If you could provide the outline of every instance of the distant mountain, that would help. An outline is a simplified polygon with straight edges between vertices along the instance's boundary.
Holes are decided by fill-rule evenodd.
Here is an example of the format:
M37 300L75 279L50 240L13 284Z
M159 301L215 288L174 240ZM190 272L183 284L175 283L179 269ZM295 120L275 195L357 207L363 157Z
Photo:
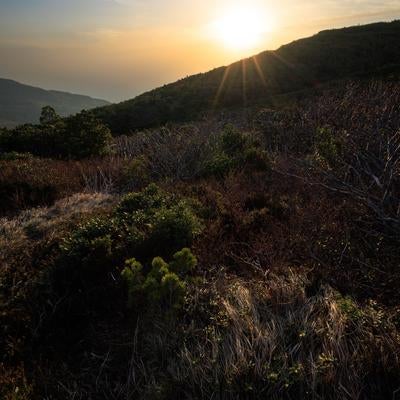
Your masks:
M0 126L6 126L11 127L23 123L33 123L38 122L42 107L48 105L52 106L60 115L65 116L77 113L83 109L90 109L107 105L111 103L106 101L92 98L87 96L77 95L59 91L50 91L26 85L7 79L0 79Z
M212 71L192 76L154 90L122 103L101 108L95 111L107 123L115 134L158 125L171 121L181 121L188 120L215 108L238 107L257 104L274 105L284 97L289 97L296 93L300 96L304 92L330 82L347 78L375 76L400 72L400 20L389 23L381 23L324 31L312 37L299 40L284 46L275 51L267 51L258 55Z

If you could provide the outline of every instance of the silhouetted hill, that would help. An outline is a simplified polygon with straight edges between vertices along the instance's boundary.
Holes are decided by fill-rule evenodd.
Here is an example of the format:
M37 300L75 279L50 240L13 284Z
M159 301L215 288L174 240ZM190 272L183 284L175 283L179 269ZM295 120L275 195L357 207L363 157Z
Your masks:
M97 113L110 127L115 134L122 133L132 130L154 126L171 121L182 121L196 117L199 113L216 108L234 107L259 104L273 105L280 96L311 89L331 81L354 77L379 75L400 70L400 20L389 23L379 23L340 29L323 31L312 37L299 40L284 46L275 51L267 51L255 56L235 63L227 67L218 68L206 73L195 75L151 91L128 101L98 109Z
M65 116L77 113L83 109L89 109L106 105L111 103L106 101L92 98L87 96L78 95L57 91L50 91L26 85L7 79L0 79L0 126L13 126L23 123L33 123L38 122L42 107L48 105L53 107L60 115Z

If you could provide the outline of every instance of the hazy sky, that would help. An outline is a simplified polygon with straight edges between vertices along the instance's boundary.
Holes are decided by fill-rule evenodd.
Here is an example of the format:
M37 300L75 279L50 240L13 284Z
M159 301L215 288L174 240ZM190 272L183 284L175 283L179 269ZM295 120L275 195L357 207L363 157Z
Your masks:
M191 74L205 71L267 49L275 49L280 45L298 38L311 35L323 29L400 18L400 0L239 0L235 1L217 0L0 0L0 76L46 88L64 90L117 101L130 98L146 90ZM224 21L225 16L231 15L232 10L243 10L257 16L264 28L255 41L236 48L223 41L222 33L235 37L232 26L225 32L218 32L215 28L216 21ZM251 15L246 29L252 29ZM226 24L220 22L217 28L225 29Z

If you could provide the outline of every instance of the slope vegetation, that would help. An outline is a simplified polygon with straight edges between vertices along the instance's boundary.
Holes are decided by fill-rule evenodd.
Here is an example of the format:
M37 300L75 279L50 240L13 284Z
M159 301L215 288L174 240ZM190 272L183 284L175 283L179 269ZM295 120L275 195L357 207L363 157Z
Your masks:
M97 110L98 115L108 124L113 132L117 134L158 125L168 122L189 120L215 108L240 107L258 104L271 106L292 97L296 92L301 95L306 90L312 90L325 83L342 79L391 73L397 73L400 69L400 20L389 23L379 23L342 29L324 31L312 37L299 40L284 46L275 51L268 51L225 67L218 68L209 72L192 76L154 90L122 103Z

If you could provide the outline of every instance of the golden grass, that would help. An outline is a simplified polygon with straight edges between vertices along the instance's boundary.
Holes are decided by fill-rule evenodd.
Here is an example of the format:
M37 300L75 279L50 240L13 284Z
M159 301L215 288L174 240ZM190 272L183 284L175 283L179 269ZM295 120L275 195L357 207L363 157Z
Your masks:
M270 275L267 279L247 280L225 277L201 287L194 287L191 296L192 319L188 319L186 327L181 331L174 325L167 326L156 320L152 322L152 332L144 333L144 342L136 346L132 356L136 363L125 387L131 387L139 380L150 397L158 390L161 394L173 389L183 398L212 398L227 399L250 398L287 399L291 398L340 399L358 399L374 395L378 398L385 393L384 380L393 373L398 373L400 366L400 338L391 322L381 320L380 313L373 305L361 306L343 297L329 286L322 287L316 295L306 296L308 282L302 275L290 272L284 276ZM210 320L202 319L204 304L214 304ZM152 351L145 361L143 348Z

